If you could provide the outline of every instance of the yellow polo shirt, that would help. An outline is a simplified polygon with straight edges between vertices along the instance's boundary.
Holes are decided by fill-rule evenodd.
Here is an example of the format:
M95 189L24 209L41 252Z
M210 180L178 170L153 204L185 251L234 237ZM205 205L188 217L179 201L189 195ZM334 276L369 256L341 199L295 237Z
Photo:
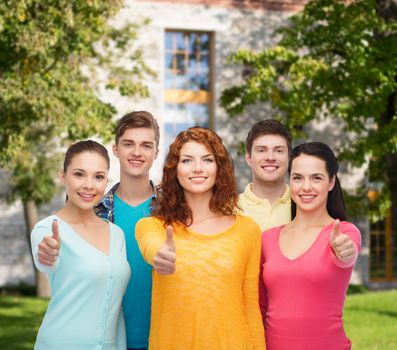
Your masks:
M289 186L287 184L284 194L271 205L267 199L262 199L258 197L251 191L251 183L246 186L246 187L243 193L239 194L239 205L242 210L241 214L251 217L260 227L262 231L278 226L289 223L291 220L291 199Z

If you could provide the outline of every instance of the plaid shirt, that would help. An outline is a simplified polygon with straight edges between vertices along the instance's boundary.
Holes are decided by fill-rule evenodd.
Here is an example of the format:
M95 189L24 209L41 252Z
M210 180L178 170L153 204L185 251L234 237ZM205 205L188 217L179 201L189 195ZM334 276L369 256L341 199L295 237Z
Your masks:
M103 219L107 220L111 222L114 222L114 195L120 183L117 183L112 187L104 197L102 201L97 204L94 208L94 210L97 216ZM151 181L150 180L150 184L153 190L152 199L153 201L156 197L156 188L153 182Z

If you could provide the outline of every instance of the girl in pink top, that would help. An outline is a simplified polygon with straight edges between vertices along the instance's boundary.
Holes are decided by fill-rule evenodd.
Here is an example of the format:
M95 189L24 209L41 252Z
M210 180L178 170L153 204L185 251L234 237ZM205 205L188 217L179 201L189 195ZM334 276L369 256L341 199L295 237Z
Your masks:
M289 165L290 185L292 201L292 220L289 224L264 231L262 238L262 253L260 287L260 305L265 326L267 350L351 350L351 343L344 332L342 317L345 298L354 263L361 245L361 234L355 225L345 221L346 213L341 188L337 177L338 163L331 149L325 144L318 142L311 142L296 146L292 152Z

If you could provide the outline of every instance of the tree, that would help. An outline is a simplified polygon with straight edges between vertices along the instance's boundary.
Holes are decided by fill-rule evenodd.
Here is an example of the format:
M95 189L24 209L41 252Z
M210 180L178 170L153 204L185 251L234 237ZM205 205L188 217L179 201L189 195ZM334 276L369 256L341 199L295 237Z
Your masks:
M28 238L37 218L37 206L50 200L56 192L56 178L63 149L73 141L97 135L107 141L113 132L111 119L115 113L115 107L98 99L100 89L117 89L122 95L131 96L136 95L145 97L149 92L141 82L145 76L153 76L153 72L143 63L141 50L134 44L140 24L116 28L108 23L122 7L122 0L8 0L0 4L0 167L9 173L12 188L9 200L21 199L24 209ZM42 295L42 280L39 274L38 291Z
M227 89L222 93L221 104L232 117L242 113L249 104L269 102L275 111L275 117L285 121L296 135L301 126L318 117L337 119L342 124L345 135L350 135L340 144L340 156L354 165L362 165L370 160L370 177L384 184L376 206L377 211L371 211L372 218L383 217L388 207L392 207L393 232L397 232L397 117L396 113L397 93L397 1L385 0L315 0L308 3L302 11L291 18L289 23L278 32L280 39L274 47L257 52L242 49L232 56L231 61L244 66L246 74L243 83Z

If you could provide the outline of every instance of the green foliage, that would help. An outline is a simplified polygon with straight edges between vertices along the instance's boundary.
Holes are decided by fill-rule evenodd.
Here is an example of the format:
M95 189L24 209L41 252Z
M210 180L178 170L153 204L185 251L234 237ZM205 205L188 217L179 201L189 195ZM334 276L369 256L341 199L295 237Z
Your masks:
M365 286L361 284L360 285L356 284L350 284L347 293L347 295L360 294L368 293L368 288Z
M231 62L244 66L251 72L240 85L234 86L223 91L221 98L221 104L232 117L242 113L248 105L260 102L269 102L275 111L275 117L282 119L289 127L295 137L299 136L296 130L316 118L322 117L339 119L348 138L340 141L339 156L354 166L359 166L371 159L375 161L372 166L374 173L380 174L381 181L385 181L386 165L385 158L387 154L397 160L397 117L396 113L397 97L397 14L395 2L388 2L369 0L346 1L342 0L317 0L308 2L303 11L292 17L289 24L279 31L281 38L277 45L259 52L240 50L231 57ZM393 196L386 179L383 195ZM390 4L389 8L381 7L386 3Z
M134 43L140 26L146 22L130 24L122 28L116 28L109 25L111 18L121 9L122 0L23 0L9 0L0 2L0 166L12 175L10 179L13 189L10 199L34 200L38 204L48 201L55 192L55 173L59 170L60 150L75 140L98 136L108 142L114 130L111 121L115 111L115 107L98 99L99 90L114 89L126 96L148 96L148 90L142 83L143 77L155 75L142 61L142 51Z

